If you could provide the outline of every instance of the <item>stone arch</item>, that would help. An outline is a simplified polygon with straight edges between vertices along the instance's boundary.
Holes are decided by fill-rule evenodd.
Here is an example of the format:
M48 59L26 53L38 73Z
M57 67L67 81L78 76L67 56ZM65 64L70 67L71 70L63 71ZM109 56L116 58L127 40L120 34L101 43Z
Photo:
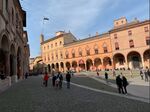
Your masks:
M95 58L94 61L94 65L96 68L96 70L101 68L100 67L100 66L102 63L100 58Z
M103 64L105 69L110 69L112 65L111 58L109 57L104 57L103 60Z
M77 66L77 62L76 61L72 61L72 68L76 71Z
M132 69L141 68L142 66L141 57L139 52L135 51L132 51L128 53L127 56L128 67Z
M10 48L10 58L8 59L10 59L9 63L10 67L10 76L17 75L15 74L16 70L15 72L16 67L15 62L16 64L16 54L14 53L16 53L14 44L12 44Z
M55 66L53 62L51 65L52 69L55 69Z
M146 68L146 66L150 68L150 49L146 49L148 50L145 50L143 54L144 61L144 65Z
M79 71L81 71L85 70L85 64L84 60L80 59L78 63L79 63Z
M64 72L64 63L62 62L60 62L61 71Z
M116 53L115 55L114 53L113 60L114 68L121 68L125 67L125 56L121 53Z
M71 66L70 62L66 62L66 67L69 71L71 67Z
M8 75L9 73L9 67L10 69L9 64L9 47L10 43L8 37L9 36L3 35L0 41L1 48L0 49L0 71L3 72L4 75Z
M56 71L59 71L59 63L56 63L56 68L55 66Z
M93 70L92 69L93 64L92 59L87 59L86 61L87 71L89 70Z

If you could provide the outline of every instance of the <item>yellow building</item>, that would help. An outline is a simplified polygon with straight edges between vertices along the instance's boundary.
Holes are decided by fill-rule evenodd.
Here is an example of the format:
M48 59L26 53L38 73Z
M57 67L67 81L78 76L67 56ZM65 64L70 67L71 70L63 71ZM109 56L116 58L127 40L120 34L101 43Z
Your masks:
M107 32L102 34L95 33L97 35L80 40L78 40L69 32L70 33L63 32L61 31L56 33L56 36L50 39L44 41L44 38L42 34L41 39L41 53L43 61L46 65L45 70L50 72L53 68L54 69L62 71L66 71L67 69L71 69L76 71L91 70L118 69L122 68L129 69L127 68L136 69L143 67L147 67L146 66L150 67L150 26L150 20L140 21L136 19L130 22L128 22L126 18L122 17L114 21L114 27Z

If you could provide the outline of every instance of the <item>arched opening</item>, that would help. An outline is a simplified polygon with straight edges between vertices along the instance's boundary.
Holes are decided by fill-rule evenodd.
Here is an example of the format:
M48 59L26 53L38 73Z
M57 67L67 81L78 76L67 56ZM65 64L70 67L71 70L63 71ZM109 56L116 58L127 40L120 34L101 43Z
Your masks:
M55 65L52 63L51 65L52 69L55 69Z
M56 63L56 71L59 71L59 63Z
M62 62L60 63L61 71L64 72L64 63Z
M48 72L51 73L51 67L49 63L48 66Z
M86 61L87 71L93 70L92 69L93 63L91 59L87 59Z
M75 72L77 67L77 62L75 61L72 62L72 67Z
M83 59L79 60L79 71L81 71L85 70L85 64L83 60L81 60Z
M10 59L10 65L9 63L10 67L10 76L16 75L14 74L15 70L14 72L15 66L15 48L13 44L11 46Z
M3 73L5 76L9 74L8 71L8 67L10 66L6 66L9 64L6 62L10 61L8 60L9 54L8 56L9 48L9 43L8 38L4 35L2 38L1 43L0 56L0 71L3 72Z
M133 51L129 53L128 52L127 59L128 63L128 67L132 69L141 68L142 67L141 58L140 54L138 52L134 51Z
M102 65L101 60L100 58L95 58L94 61L94 65L96 68L96 70L99 70L101 67L101 63Z
M125 67L125 58L123 54L119 53L118 53L114 55L113 58L114 63L113 63L115 68L121 68Z
M111 59L110 57L104 57L103 61L104 69L111 69L112 68L112 64Z
M148 49L143 53L144 63L145 68L146 66L150 68L150 49Z
M70 66L70 62L66 62L66 66L67 70L70 70L71 64Z
M21 49L22 48L18 47L17 56L17 78L20 79L21 75L21 69L22 71L21 62Z

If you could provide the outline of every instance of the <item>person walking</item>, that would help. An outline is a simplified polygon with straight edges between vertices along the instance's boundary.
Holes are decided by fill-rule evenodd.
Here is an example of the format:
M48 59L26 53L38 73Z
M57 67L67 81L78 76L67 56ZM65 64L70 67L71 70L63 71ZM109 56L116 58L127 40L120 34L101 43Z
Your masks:
M114 69L113 72L113 77L116 77L116 73Z
M108 82L108 74L109 73L105 72L105 78L107 84Z
M28 77L28 73L26 71L25 75L25 79L29 78Z
M67 86L68 90L70 88L70 84L71 74L70 75L69 70L66 75Z
M118 89L119 94L120 93L123 93L124 95L123 87L123 83L121 77L120 79L120 75L119 74L116 78L116 82Z
M141 79L142 81L144 76L142 69L140 69L140 73Z
M97 70L97 75L99 78L99 72Z
M63 77L60 71L59 70L57 77L59 80L58 84L60 89L62 88L62 85Z
M122 82L124 93L127 94L127 89L126 88L128 85L129 84L125 76L122 76Z
M149 75L148 71L149 73L148 67L146 67L145 74L145 81L148 82L148 73Z
M54 73L52 76L52 86L55 87L56 77L56 75Z
M44 84L46 88L48 85L48 81L49 77L47 72L45 72L44 79Z

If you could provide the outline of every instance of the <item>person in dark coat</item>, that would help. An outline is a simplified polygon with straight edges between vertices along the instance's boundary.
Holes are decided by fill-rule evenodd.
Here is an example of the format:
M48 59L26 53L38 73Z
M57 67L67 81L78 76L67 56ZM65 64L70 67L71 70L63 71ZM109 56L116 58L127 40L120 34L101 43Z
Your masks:
M66 75L67 86L68 90L70 88L70 84L71 74L70 75L69 70Z
M128 86L128 82L125 76L122 76L122 80L123 84L124 93L127 94L127 90L126 87Z
M108 84L108 74L109 73L105 72L105 79Z
M119 74L116 78L116 82L118 89L119 94L120 93L123 93L124 95L123 87L123 83L121 77L120 79L120 75Z
M52 83L53 87L55 87L56 75L54 73L52 76Z

